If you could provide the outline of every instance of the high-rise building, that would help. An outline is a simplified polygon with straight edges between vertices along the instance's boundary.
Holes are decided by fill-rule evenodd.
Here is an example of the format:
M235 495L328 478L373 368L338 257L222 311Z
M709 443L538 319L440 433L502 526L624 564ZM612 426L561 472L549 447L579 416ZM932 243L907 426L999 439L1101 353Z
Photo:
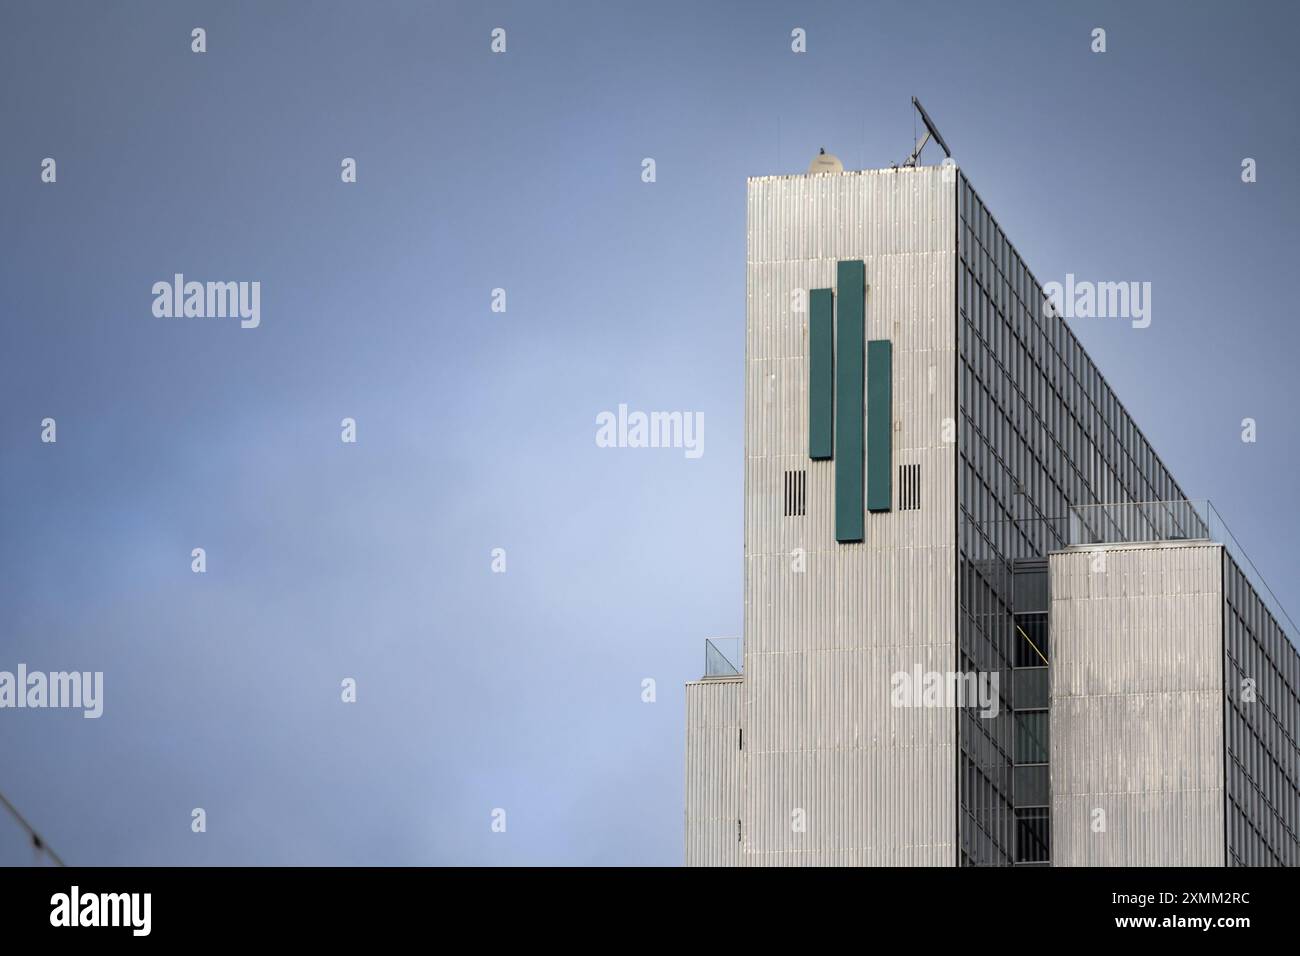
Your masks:
M742 655L708 643L705 678L687 685L686 856L690 865L1300 865L1300 663L1292 624L1207 502L1189 500L1098 371L963 174L952 165L831 171L748 181L744 523L745 599Z

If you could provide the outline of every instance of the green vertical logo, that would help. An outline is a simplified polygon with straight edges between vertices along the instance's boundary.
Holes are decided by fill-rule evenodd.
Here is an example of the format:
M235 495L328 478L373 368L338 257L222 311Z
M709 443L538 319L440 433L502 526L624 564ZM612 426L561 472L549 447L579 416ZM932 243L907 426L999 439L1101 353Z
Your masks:
M835 289L811 289L809 340L809 458L835 461L835 534L838 542L860 542L864 538L864 511L890 511L892 498L892 344L887 340L865 341L865 264L859 259L838 262Z

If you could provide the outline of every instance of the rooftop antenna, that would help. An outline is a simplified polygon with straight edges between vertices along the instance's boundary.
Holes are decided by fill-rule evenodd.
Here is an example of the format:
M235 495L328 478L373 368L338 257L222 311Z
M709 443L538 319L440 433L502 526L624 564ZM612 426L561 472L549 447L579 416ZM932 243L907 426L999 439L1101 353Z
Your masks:
M951 157L951 152L937 128L918 99L914 95L911 102L919 114L926 128L926 133L916 144L914 149L908 159L902 166L907 167L917 166L920 155L922 151L932 137L944 151L946 157Z

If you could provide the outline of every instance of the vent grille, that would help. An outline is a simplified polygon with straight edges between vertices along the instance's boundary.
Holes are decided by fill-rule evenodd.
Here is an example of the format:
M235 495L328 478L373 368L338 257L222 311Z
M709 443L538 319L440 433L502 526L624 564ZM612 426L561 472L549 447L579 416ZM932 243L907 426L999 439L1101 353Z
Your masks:
M784 515L787 517L804 516L806 512L806 470L801 470L784 472Z
M899 510L919 510L921 506L920 497L920 464L911 464L899 466Z

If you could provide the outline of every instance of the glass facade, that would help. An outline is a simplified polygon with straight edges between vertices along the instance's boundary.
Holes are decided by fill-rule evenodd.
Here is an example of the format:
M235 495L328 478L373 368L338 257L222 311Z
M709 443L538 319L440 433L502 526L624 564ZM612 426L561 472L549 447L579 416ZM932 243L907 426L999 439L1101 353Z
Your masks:
M1050 652L1046 615L1017 600L1016 566L1068 545L1070 506L1102 503L1182 500L1183 493L1077 341L1063 319L1043 312L1044 292L963 175L958 179L958 369L957 476L958 660L962 671L998 671L1001 700L997 718L985 719L972 709L959 710L959 861L961 865L1004 865L1047 862L1050 827L1046 764L1018 758L1040 756L1047 744L1043 693ZM1040 657L1027 643L1035 633Z
M1295 831L1300 809L1300 656L1230 555L1224 553L1224 646L1226 814L1227 863L1238 866L1300 866L1300 835Z

